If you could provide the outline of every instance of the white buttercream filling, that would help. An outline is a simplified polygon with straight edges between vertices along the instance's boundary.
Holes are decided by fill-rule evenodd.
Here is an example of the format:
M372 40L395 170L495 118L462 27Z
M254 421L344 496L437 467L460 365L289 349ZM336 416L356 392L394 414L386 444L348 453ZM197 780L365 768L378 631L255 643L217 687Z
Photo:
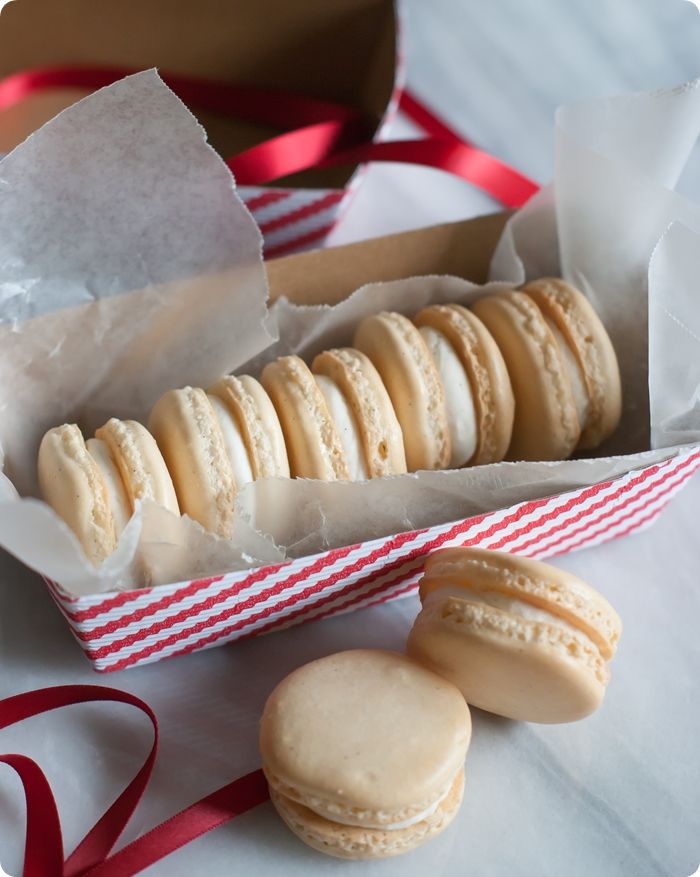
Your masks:
M572 387L577 415L581 429L585 426L589 405L589 399L582 369L572 349L556 325L550 318L544 317L554 337Z
M112 458L106 443L100 439L91 438L86 441L86 448L98 467L107 488L110 509L114 522L116 538L118 538L128 522L132 513L131 503L122 479L117 467Z
M413 816L404 820L386 824L361 822L341 817L334 813L332 821L342 825L355 826L359 826L367 828L383 830L398 830L406 828L416 824L432 816L437 810L442 802L446 799L450 792L454 783L454 777L442 794L429 807ZM311 810L324 818L329 819L328 814L310 807Z
M338 432L345 457L350 479L354 481L367 480L368 474L364 451L360 434L354 414L340 389L333 380L323 375L313 375L316 383L324 397L331 417Z
M452 449L449 468L456 468L466 465L474 454L477 444L477 429L476 414L471 386L466 372L460 360L449 341L442 333L430 326L421 326L419 330L425 341L438 369L444 389L448 424Z
M465 600L474 603L485 604L517 616L523 620L544 623L565 629L571 633L586 636L583 631L559 616L544 609L533 605L523 600L496 591L478 591L446 585L429 594L425 603L436 599L441 602L447 597L452 597Z
M244 484L254 480L252 467L247 449L236 422L233 416L223 402L215 396L207 395L213 408L220 427L228 457L231 464L236 486L240 487Z

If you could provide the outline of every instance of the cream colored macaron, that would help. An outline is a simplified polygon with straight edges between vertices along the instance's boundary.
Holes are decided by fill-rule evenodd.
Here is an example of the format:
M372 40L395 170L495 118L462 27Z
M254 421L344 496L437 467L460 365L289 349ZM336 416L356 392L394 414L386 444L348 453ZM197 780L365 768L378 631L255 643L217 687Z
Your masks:
M586 297L573 286L558 278L542 278L523 286L522 291L535 301L555 337L572 384L582 432L578 444L581 449L597 448L616 428L620 420L622 403L621 384L618 362L612 343L600 319Z
M403 473L407 471L402 432L387 391L378 373L366 355L352 348L344 348L325 351L315 357L312 367L315 379L324 396L344 448L351 481Z
M511 438L515 406L512 388L505 363L498 347L483 323L467 309L457 304L429 306L417 314L414 321L435 360L444 388L452 451L450 468L498 462L505 457Z
M534 300L524 293L514 290L490 295L479 300L472 306L472 310L486 326L500 348L508 370L515 397L515 411L512 438L507 457L511 460L555 460L569 457L578 444L581 434L574 391L562 352L552 331Z
M97 431L96 437L85 441L77 425L68 424L49 430L41 442L38 458L38 478L43 497L69 526L78 538L89 560L98 566L115 550L120 535L133 512L137 500L152 500L179 516L179 507L170 476L154 439L142 425L134 421L121 421L113 418Z
M318 479L327 481L348 480L350 475L341 438L329 410L328 404L312 373L302 359L293 355L279 358L266 366L261 374L261 382L271 399L280 421L288 454L291 476Z
M235 509L236 482L229 450L233 446L238 430L233 418L222 403L198 388L187 387L182 389L168 391L157 401L150 414L148 425L157 442L172 478L181 511L215 534L227 538L231 536ZM238 464L252 480L252 473L243 450L237 457ZM223 437L226 429L228 441Z
M95 438L87 441L88 450L95 456L94 448L97 443L102 442L119 471L132 508L136 501L151 500L179 516L180 511L171 477L154 438L148 430L139 422L128 420L124 421L113 418L96 431ZM106 466L102 471L106 479Z
M273 803L288 826L307 844L330 855L349 859L380 858L408 851L443 830L451 822L461 802L464 779L463 766L471 735L470 711L458 690L449 682L400 654L377 650L358 650L338 653L303 666L282 681L268 698L261 720L260 749Z
M443 469L449 465L451 457L451 443L444 389L438 370L422 335L407 317L393 312L384 312L363 318L354 335L354 347L366 354L377 370L388 392L402 430L408 470Z
M455 684L471 705L514 719L546 723L569 722L583 718L600 707L610 677L608 663L614 655L621 632L621 622L615 610L597 591L575 576L546 564L514 555L469 548L455 548L436 552L428 558L420 588L422 607L409 635L408 654Z
M207 390L208 394L221 400L228 409L234 418L251 466L252 475L255 480L268 477L289 477L290 473L289 463L280 422L271 400L259 382L249 375L223 377Z

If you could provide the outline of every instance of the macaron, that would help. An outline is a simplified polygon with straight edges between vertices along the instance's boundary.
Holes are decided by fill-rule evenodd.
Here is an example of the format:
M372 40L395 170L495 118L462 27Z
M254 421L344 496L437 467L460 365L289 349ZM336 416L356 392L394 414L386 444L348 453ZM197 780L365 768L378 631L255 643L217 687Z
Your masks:
M507 367L515 398L515 409L512 437L507 456L509 460L556 460L568 458L576 447L581 435L581 426L577 412L576 401L570 377L558 343L538 306L531 297L522 292L513 290L486 296L472 305L472 310L486 326L498 345Z
M356 330L353 345L368 356L377 370L387 390L403 433L407 467L409 471L424 469L443 469L449 465L452 452L445 393L437 366L422 335L408 318L396 312L384 312L363 318Z
M521 288L538 306L555 338L573 389L581 433L577 448L582 449L595 449L614 432L620 420L622 404L621 382L618 362L612 343L604 326L587 298L573 286L558 278L541 278Z
M290 829L306 844L332 856L348 859L369 859L396 855L408 851L441 832L453 820L463 797L464 761L472 733L468 706L454 685L400 654L379 650L357 650L338 653L306 664L284 679L269 696L261 718L260 749L273 804Z
M351 481L403 473L407 471L402 431L389 396L378 373L366 355L352 348L327 350L315 357L312 366L315 381L323 394L341 440Z
M264 367L261 377L261 382L272 402L280 422L287 450L291 476L332 481L349 479L350 475L342 441L325 397L308 366L299 357L292 355L279 358ZM337 407L342 405L338 400Z
M621 621L612 606L593 588L575 576L547 564L509 554L471 548L454 548L436 552L426 560L424 575L420 583L421 610L409 634L407 654L455 684L471 705L509 718L544 723L572 722L590 715L601 705L610 676L608 663L614 655L621 632Z
M200 388L186 387L182 389L168 391L157 401L150 414L148 426L156 441L171 474L181 511L210 531L227 539L232 535L235 506L236 481L232 459L235 459L239 477L252 480L252 469L245 457L243 443L236 424L225 405L216 397L210 397Z
M259 382L249 375L225 376L208 389L210 400L218 399L225 405L235 421L238 432L232 443L236 448L236 452L230 449L230 457L242 456L242 452L238 451L238 435L242 439L245 453L254 480L271 477L289 477L290 471L288 457L280 422L271 400Z
M417 314L414 320L435 361L444 389L451 444L450 468L499 462L504 458L511 440L515 406L513 393L507 369L499 348L482 322L466 308L456 304L429 306Z
M179 516L178 503L170 476L154 439L142 425L134 421L121 421L113 418L96 432L96 437L85 441L79 428L73 424L66 424L47 431L41 443L38 458L38 476L42 496L77 536L89 560L97 567L113 552L138 500L152 500Z

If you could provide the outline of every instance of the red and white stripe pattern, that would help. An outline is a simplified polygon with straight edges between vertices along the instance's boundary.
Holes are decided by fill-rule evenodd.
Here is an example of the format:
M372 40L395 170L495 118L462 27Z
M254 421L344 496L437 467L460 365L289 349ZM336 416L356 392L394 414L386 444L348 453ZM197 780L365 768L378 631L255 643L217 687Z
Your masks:
M241 186L238 192L250 211L263 234L265 258L274 258L305 249L322 246L327 236L338 221L341 204L350 191L343 189L291 189L248 187Z
M387 537L280 564L206 579L113 594L74 598L49 581L52 595L93 667L99 671L119 670L210 647L401 597L415 591L425 555L441 547L469 545L542 558L594 545L647 527L700 465L700 447L683 450L666 461L631 472L619 478L547 498L527 502L476 517Z

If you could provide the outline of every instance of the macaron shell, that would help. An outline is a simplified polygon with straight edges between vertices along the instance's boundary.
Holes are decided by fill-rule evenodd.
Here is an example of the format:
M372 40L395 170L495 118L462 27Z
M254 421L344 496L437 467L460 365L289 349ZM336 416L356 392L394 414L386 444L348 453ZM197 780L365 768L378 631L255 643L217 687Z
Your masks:
M191 517L208 530L225 538L230 538L234 515L236 486L216 416L203 389L187 387L166 392L157 402L150 415L148 427L156 441L172 479L181 512Z
M38 455L38 479L43 498L66 523L79 540L87 557L97 567L116 548L116 535L107 488L97 464L87 450L81 431L76 425L67 424L50 430L43 436Z
M307 845L325 854L339 858L354 860L383 858L408 852L442 832L453 820L459 809L463 796L465 771L461 770L454 782L448 795L431 816L414 825L401 829L389 830L373 829L343 825L324 818L301 804L277 793L273 788L270 792L271 801L287 826Z
M512 291L494 294L480 299L472 306L472 310L485 325L497 343L507 367L515 399L515 409L512 438L507 455L508 460L555 460L569 457L579 441L580 429L571 385L556 342L539 309L530 297L520 292Z
M316 374L323 375L334 381L349 403L361 433L366 462L370 478L403 473L407 471L402 431L389 396L379 374L365 354L352 348L327 350L316 356L312 365L312 371Z
M260 747L264 769L271 786L287 796L291 794L300 802L313 801L314 810L334 821L343 817L372 826L401 822L422 812L446 793L463 765L471 734L470 714L464 700L453 685L399 653L362 649L338 653L302 666L281 682L268 698L261 720Z
M430 306L419 312L414 321L417 326L430 326L443 334L456 352L467 374L471 386L477 414L479 433L477 447L469 465L478 465L501 461L505 456L511 441L515 409L515 402L512 387L504 359L495 341L481 320L459 304Z
M119 470L106 443L94 437L85 441L86 448L97 465L106 487L117 540L131 518L133 511L133 505Z
M109 449L112 458L119 471L133 507L135 501L150 500L179 516L180 510L172 480L162 455L154 438L142 424L129 420L123 421L113 418L95 432L96 438L103 440Z
M466 547L445 549L431 554L427 559L420 585L420 595L423 602L440 588L462 589L467 600L469 593L493 592L502 594L546 611L579 629L597 645L605 659L613 658L622 630L622 624L616 611L600 593L572 573L532 559L507 553Z
M279 418L286 445L290 470L292 477L314 478L327 481L348 480L349 475L339 435L334 425L323 396L306 364L298 356L286 356L268 364L262 372L261 381L270 398Z
M366 354L377 370L387 390L402 430L408 470L440 469L448 467L451 454L450 439L443 387L436 367L424 340L415 326L403 315L391 312L383 312L363 319L355 331L354 347Z
M407 649L409 655L458 687L470 705L513 719L542 723L575 722L593 713L602 703L608 679L607 666L593 645L554 626L522 619L492 607L455 598L431 601L421 611L409 635Z
M207 392L219 398L226 405L236 420L246 445L252 464L255 479L270 477L290 477L289 463L281 425L274 407L268 395L260 383L249 375L240 376L226 376L213 385Z
M612 343L604 326L589 301L579 290L559 278L543 278L523 286L522 291L533 299L544 315L549 317L557 326L574 351L583 373L589 400L588 414L577 446L581 449L592 449L598 447L616 428L621 417L622 403L621 381L618 362Z

